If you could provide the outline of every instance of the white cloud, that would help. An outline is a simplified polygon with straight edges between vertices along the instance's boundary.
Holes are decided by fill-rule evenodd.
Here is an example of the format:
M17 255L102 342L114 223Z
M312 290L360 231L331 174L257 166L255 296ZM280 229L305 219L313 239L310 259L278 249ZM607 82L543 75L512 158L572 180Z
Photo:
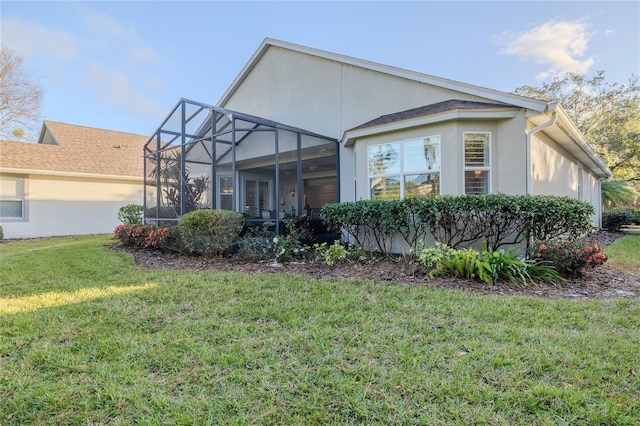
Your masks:
M7 17L2 19L2 44L14 50L20 55L24 57L29 57L38 56L49 57L61 62L67 62L79 57L82 53L78 38L75 34L56 28L48 28L38 22L26 20L19 17Z
M112 17L106 14L94 12L87 9L82 9L80 13L84 22L91 28L94 33L89 42L111 53L114 51L124 51L128 59L144 62L159 60L159 55L153 47L143 42L134 25L129 23L120 23Z
M544 64L550 67L536 76L537 80L564 74L568 72L586 73L595 61L592 57L581 59L587 52L588 43L591 36L588 31L588 24L580 22L557 21L553 20L525 32L506 32L496 37L498 42L506 43L506 47L500 53L514 55L526 60L531 60L539 64Z
M87 71L82 78L83 83L89 86L96 93L99 102L107 102L115 105L115 106L124 108L127 113L138 116L151 116L161 119L167 114L166 110L158 105L154 99L139 89L139 85L132 81L127 73L120 69L108 68L98 63L94 63L89 66Z

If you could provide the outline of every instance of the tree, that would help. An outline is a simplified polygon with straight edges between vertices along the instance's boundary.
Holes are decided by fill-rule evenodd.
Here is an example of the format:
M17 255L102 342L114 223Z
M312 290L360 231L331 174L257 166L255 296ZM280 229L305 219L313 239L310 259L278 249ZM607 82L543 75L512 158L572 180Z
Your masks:
M40 119L40 109L43 90L41 86L34 82L28 70L23 67L23 59L10 49L2 47L0 54L0 138L7 139L19 139L36 132Z
M638 195L637 191L632 187L629 181L611 179L601 183L601 187L602 201L605 209L612 209L620 207L632 205Z
M543 83L542 87L523 86L516 89L516 94L559 102L576 124L578 128L611 170L617 179L631 182L636 186L640 186L640 88L638 77L632 75L627 85L606 82L605 71L599 71L591 79L582 74L570 73L555 79L550 83Z

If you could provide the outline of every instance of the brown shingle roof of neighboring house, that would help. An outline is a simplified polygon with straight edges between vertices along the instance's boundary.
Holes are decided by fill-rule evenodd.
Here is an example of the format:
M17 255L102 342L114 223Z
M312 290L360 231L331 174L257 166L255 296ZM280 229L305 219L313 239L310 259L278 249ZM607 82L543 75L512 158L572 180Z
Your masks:
M499 108L518 108L512 105L474 101L458 100L453 99L403 111L395 113L384 115L356 127L349 130L356 130L386 124L439 113L459 109L476 109Z
M88 174L118 176L143 177L143 147L147 140L147 136L49 121L45 120L38 144L8 141L0 141L0 165L1 169L57 172L57 173Z

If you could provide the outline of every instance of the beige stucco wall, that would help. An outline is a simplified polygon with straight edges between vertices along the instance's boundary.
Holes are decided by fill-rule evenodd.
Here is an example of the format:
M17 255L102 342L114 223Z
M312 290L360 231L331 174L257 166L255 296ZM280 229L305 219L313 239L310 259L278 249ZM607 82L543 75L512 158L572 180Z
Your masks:
M587 170L570 154L542 132L535 134L531 141L532 179L532 194L537 195L548 195L567 196L591 203L595 209L595 213L592 218L594 226L601 227L601 192L600 183L596 176Z
M346 64L277 47L271 46L223 107L271 119L338 139L342 137L344 131L383 115L449 99L484 100L481 98Z
M578 198L578 184L579 180L578 169L578 163L570 155L553 141L543 134L538 133L532 138L531 145L532 175L532 191L534 195L548 195L569 196L574 198Z
M348 180L343 175L343 181L356 182L353 186L344 189L342 201L369 199L369 188L367 164L367 150L369 146L431 136L439 135L441 142L441 194L459 195L464 193L464 132L489 132L491 136L491 193L520 194L526 191L524 145L525 141L521 127L514 123L525 119L520 116L509 120L494 120L450 121L399 131L374 135L357 140L352 151L356 159L352 175ZM352 162L354 157L345 152Z
M223 106L230 109L271 119L338 139L342 138L344 132L382 115L452 99L481 101L486 99L367 69L277 47L271 45L235 92ZM360 196L360 191L354 194L354 152L352 148L341 147L339 152L341 178L340 199L346 201ZM511 157L511 151L503 156L496 156L498 162L507 162L504 170L519 167L510 160L500 160ZM524 177L522 173L522 179L511 180L503 192L512 192ZM515 131L501 125L496 136L507 138L500 133ZM462 176L456 186L462 188Z
M120 223L117 218L119 208L127 204L143 204L143 181L54 176L31 174L33 175L17 175L25 178L25 220L6 220L0 221L4 231L5 238L28 238L52 236L109 233Z

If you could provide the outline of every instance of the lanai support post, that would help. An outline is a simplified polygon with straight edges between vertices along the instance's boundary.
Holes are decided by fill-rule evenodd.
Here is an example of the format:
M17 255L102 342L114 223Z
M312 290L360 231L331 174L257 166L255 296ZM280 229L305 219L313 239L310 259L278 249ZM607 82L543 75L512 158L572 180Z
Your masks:
M277 206L279 200L278 198L284 194L280 194L280 181L279 158L279 129L277 125L274 130L275 150L275 183L276 203ZM280 226L279 213L276 209L276 227L275 231L277 236L281 235L280 234Z
M297 131L297 166L296 164L297 170L296 188L297 198L297 212L298 216L302 215L304 199L303 189L302 170L301 145L302 144L301 137L301 133Z
M231 124L232 165L231 169L232 175L232 184L233 188L232 197L232 210L235 212L239 212L237 200L238 195L239 191L239 184L238 180L236 176L236 143L235 120L233 114L229 113L227 116Z
M180 217L184 216L186 208L187 185L186 178L186 151L185 147L186 141L186 106L184 100L182 100L181 111L181 141L180 176L181 180L180 209Z

